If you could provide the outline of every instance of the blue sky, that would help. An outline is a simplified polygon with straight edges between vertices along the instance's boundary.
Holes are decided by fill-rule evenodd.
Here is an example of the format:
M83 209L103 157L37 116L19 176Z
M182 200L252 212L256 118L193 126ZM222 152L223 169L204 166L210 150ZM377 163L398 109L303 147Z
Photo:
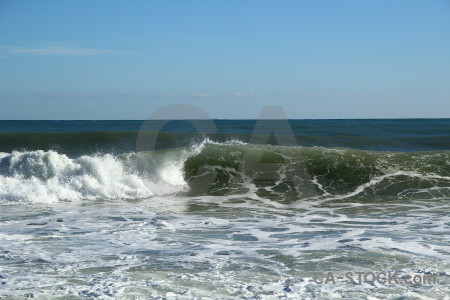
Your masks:
M281 105L289 118L371 118L450 117L450 0L387 0L250 1L118 1L108 0L46 1L0 0L0 119L144 119L155 110L169 104L190 104L201 108L214 118L257 118L262 106Z

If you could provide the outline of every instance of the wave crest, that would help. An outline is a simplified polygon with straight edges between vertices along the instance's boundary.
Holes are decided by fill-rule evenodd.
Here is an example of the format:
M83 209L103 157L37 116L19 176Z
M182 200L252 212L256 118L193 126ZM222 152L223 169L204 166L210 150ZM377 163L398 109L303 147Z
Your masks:
M190 196L207 195L248 195L280 202L291 202L303 199L316 199L350 201L354 199L395 198L421 199L450 197L450 151L420 152L383 152L337 148L295 147L245 144L237 141L222 143L206 140L190 147L114 155L110 154L101 154L72 157L53 151L14 151L10 153L0 153L0 202L46 202L106 199L140 199L183 192Z
M14 152L10 154L0 154L0 200L8 202L29 202L48 203L63 200L73 201L87 199L132 199L150 197L156 193L150 190L140 176L134 172L130 172L122 162L112 155L83 156L73 159L53 151L45 152L40 150L29 152Z

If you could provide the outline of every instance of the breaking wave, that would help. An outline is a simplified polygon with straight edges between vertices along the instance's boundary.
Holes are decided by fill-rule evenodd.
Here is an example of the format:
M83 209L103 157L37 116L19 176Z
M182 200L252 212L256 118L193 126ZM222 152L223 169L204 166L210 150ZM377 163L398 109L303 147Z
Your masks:
M155 151L132 152L121 154L97 154L72 157L54 150L18 151L0 153L0 203L25 202L47 203L61 201L109 199L142 199L169 194L206 195L221 195L247 194L259 198L288 203L305 199L320 199L342 201L365 200L370 201L396 199L426 199L450 197L450 151L410 152L382 152L341 148L301 147L254 145L236 141L219 143L206 140L193 146Z

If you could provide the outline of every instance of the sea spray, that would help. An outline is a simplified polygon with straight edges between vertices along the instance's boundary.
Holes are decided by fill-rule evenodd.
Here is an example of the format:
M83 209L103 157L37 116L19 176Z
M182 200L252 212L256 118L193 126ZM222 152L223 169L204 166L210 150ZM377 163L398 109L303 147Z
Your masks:
M118 155L108 154L82 155L74 158L55 151L16 151L0 154L0 202L48 202L105 199L142 199L154 196L185 193L192 195L243 195L253 188L258 197L273 201L290 203L307 199L330 200L347 200L357 199L370 201L382 197L384 202L390 199L430 199L448 197L450 192L450 151L420 152L383 152L337 148L258 145L247 144L239 141L231 141L220 143L205 139L204 141L187 147L154 151L132 152ZM263 160L255 165L252 156Z

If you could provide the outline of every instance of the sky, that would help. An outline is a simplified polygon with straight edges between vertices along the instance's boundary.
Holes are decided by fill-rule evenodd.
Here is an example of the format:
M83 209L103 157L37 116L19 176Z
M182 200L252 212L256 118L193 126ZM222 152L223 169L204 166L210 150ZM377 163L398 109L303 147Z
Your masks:
M257 118L263 106L281 106L288 118L450 118L450 0L321 0L269 1L261 0L185 1L45 0L0 0L0 119L76 120L89 119L145 119L155 111L168 105L185 104L195 106L213 118L239 119Z

